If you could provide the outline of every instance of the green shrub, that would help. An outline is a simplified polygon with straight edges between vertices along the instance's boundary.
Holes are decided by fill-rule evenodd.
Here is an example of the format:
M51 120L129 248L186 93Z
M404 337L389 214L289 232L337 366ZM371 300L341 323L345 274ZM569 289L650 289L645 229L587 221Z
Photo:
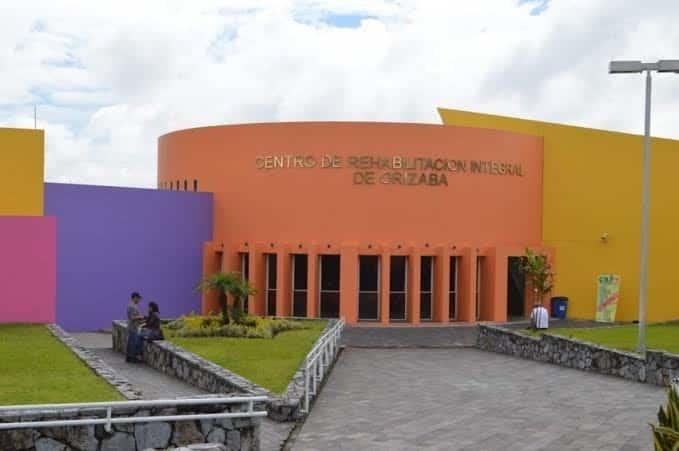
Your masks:
M224 325L218 315L201 316L195 315L186 315L165 325L168 337L227 337L250 338L272 338L277 334L284 331L309 328L304 322L277 318L266 318L244 315L238 323L234 322Z
M660 407L658 414L658 425L651 425L653 432L655 451L675 451L679 450L679 387L675 387L669 389L668 402L666 408Z

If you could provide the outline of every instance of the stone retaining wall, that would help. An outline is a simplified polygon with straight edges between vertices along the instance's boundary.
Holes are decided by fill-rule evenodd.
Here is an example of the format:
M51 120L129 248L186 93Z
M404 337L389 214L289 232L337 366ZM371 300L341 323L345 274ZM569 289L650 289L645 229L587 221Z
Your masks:
M267 405L268 417L276 421L294 421L305 416L300 410L304 387L304 362L297 370L283 395L277 395L258 385L218 365L167 341L145 342L143 353L144 361L154 368L191 385L211 393L221 393L248 394L260 396L266 396L270 399ZM127 322L121 320L113 321L112 330L113 349L121 353L125 353L127 342ZM335 321L329 321L324 331L333 326Z
M103 425L73 426L28 429L0 430L0 450L33 451L140 451L157 448L164 449L173 446L181 446L200 443L224 443L229 450L260 450L259 433L261 418L231 418L226 419L186 421L164 421L148 423L124 424L114 424L111 433L106 432ZM233 404L192 406L165 407L155 409L143 408L116 409L112 416L153 416L183 414L231 412L246 411L247 405ZM106 418L105 410L88 409L71 409L58 413L53 410L38 410L27 412L5 412L0 415L0 422L83 419Z
M636 354L612 349L570 338L549 334L542 334L539 338L526 335L515 331L488 325L479 325L479 334L476 346L480 349L558 365L581 370L616 376L635 381L663 386L669 386L672 379L679 376L679 355L658 351L647 351L645 359Z

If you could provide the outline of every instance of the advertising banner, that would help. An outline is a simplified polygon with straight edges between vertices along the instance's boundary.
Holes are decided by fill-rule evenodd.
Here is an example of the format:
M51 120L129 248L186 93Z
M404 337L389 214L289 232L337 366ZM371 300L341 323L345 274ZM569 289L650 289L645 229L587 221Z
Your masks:
M597 298L596 321L601 322L614 322L619 298L620 282L620 276L611 274L602 274L597 277Z

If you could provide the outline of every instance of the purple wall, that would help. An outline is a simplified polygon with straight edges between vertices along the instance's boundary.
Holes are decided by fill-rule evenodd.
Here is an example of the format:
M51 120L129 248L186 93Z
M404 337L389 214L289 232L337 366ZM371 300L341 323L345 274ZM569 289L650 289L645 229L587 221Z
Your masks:
M158 301L162 317L173 317L193 311L200 312L200 295L192 290L202 274L202 244L212 238L212 194L142 189L47 183L45 187L45 215L57 216L57 322L67 330L94 330L111 327L111 320L123 318L130 292L139 291L144 298L141 304L144 312L149 301Z

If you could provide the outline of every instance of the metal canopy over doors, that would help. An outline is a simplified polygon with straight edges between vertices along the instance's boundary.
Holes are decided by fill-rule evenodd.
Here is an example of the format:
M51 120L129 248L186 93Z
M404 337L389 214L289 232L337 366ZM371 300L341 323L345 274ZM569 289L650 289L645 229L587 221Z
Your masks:
M380 276L380 263L379 256L372 255L368 256L359 256L359 273L358 314L358 320L379 320Z
M340 255L321 255L319 258L319 269L320 291L319 295L320 313L320 318L339 318L340 306Z

